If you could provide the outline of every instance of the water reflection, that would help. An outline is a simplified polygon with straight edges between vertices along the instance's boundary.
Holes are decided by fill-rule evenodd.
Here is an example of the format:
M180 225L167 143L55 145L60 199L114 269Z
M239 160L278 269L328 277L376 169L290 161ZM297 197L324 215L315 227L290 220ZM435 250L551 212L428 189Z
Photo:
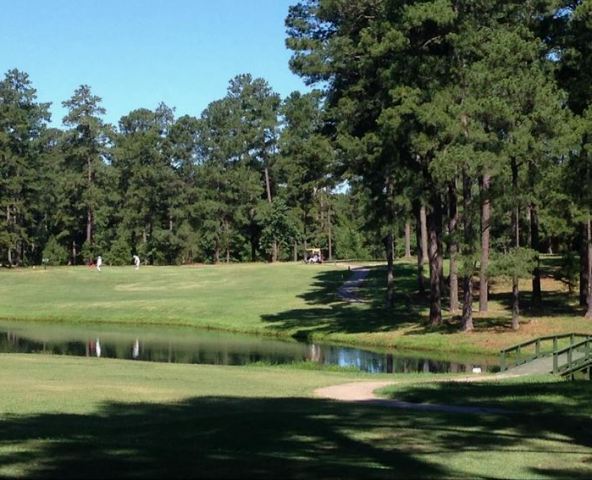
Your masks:
M496 369L495 361L481 358L470 362L450 362L354 348L317 343L306 343L253 336L206 331L163 329L154 328L150 330L144 329L140 332L131 328L125 328L120 331L114 328L100 327L93 329L30 325L0 323L0 353L39 353L177 363L232 365L242 365L259 362L279 364L307 361L328 365L353 368L372 373L459 372L471 372L476 366L486 371Z

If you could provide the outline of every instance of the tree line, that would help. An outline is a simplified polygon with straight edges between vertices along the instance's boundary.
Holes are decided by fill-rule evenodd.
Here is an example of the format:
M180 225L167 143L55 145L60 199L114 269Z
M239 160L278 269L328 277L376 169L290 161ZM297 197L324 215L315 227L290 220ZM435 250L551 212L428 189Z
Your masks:
M588 307L586 316L592 317L590 194L590 174L592 167L592 1L586 0L332 0L303 0L291 7L286 21L292 69L309 83L323 87L325 103L325 133L335 147L335 168L354 188L367 194L376 223L382 225L388 265L386 305L394 304L395 286L392 251L397 225L414 222L424 234L418 237L418 290L429 290L431 324L441 325L443 304L447 298L449 310L460 313L462 330L473 330L473 283L479 278L479 311L488 311L488 279L494 275L504 275L512 281L512 327L519 329L519 279L532 277L532 302L535 307L542 303L539 252L579 251L580 304ZM566 253L563 271L571 283L578 274L578 259ZM451 274L444 278L443 257L449 257ZM428 284L423 285L422 263L428 262Z
M0 259L4 265L80 264L101 254L109 264L128 264L133 253L154 264L301 259L310 247L322 247L329 258L387 258L386 307L392 306L396 298L395 257L417 255L417 291L429 296L431 324L441 324L443 307L460 315L463 330L473 329L473 289L479 289L479 311L488 311L489 279L500 274L512 280L512 327L519 328L520 278L532 278L532 306L542 303L539 253L563 253L562 274L570 287L580 284L579 301L592 317L591 250L592 246L590 178L592 163L592 0L303 0L290 7L286 23L291 69L316 90L280 98L265 80L244 73L230 80L225 97L212 102L199 116L176 116L168 105L132 110L114 126L104 123L102 101L84 84L63 105L67 110L62 129L50 127L49 104L40 102L28 74L11 69L0 84ZM450 261L449 275L444 276L444 257Z
M80 265L101 255L107 264L129 264L134 253L150 264L303 259L309 246L323 248L327 257L370 258L380 254L371 236L359 232L363 200L348 192L334 193L335 179L330 173L332 150L329 140L322 136L322 98L318 92L303 94L295 92L282 101L264 80L244 73L230 80L225 97L208 105L199 118L187 115L176 118L172 108L162 103L153 110L139 107L121 118L116 126L105 123L101 99L83 84L62 104L68 112L63 119L64 129L50 127L49 103L40 103L28 74L14 69L7 72L0 84L0 259L5 266L37 265L42 263Z

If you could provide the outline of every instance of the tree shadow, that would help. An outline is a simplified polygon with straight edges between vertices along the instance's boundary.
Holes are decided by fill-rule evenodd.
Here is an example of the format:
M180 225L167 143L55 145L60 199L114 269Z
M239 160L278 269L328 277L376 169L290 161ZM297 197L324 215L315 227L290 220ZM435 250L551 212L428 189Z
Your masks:
M422 316L421 312L427 307L426 299L416 293L397 293L397 300L393 309L385 309L384 304L384 289L385 267L368 267L369 273L361 288L356 292L362 303L350 302L339 297L338 290L349 277L352 272L335 270L321 271L316 275L309 291L299 294L298 298L303 299L309 305L318 305L318 308L293 309L260 317L273 329L293 331L294 338L306 338L315 333L331 334L336 333L356 333L390 331L394 326L415 325ZM409 264L395 264L398 292L414 292L415 281L411 276L415 271Z
M11 418L0 422L0 438L3 444L24 445L0 456L0 465L5 468L24 463L34 467L25 473L28 478L391 478L394 474L407 479L420 472L429 476L439 476L447 472L391 445L375 445L371 442L358 440L346 432L352 429L380 429L390 412L366 406L344 405L328 401L299 398L255 398L203 397L170 404L136 404L108 403L95 414L46 414L21 418Z
M542 300L539 306L533 308L532 291L520 292L520 315L524 317L539 317L542 315L548 317L575 316L583 316L583 310L572 301L567 293L559 291L546 291L542 292ZM506 310L511 311L512 307L512 292L496 292L488 294L491 301L499 302Z
M544 468L537 466L530 467L528 475L552 478L589 478L592 473L592 438L589 433L592 429L592 419L589 399L592 392L592 383L588 381L562 382L551 381L500 383L495 382L479 383L469 383L449 382L410 385L388 396L392 398L415 403L429 403L505 409L509 414L480 417L466 416L460 421L469 428L477 428L490 433L494 438L483 435L472 439L475 447L489 452L514 446L520 446L520 439L548 440L557 443L560 447L560 451L554 449L555 454L563 454L585 457L582 462L568 461L570 468ZM456 434L454 441L462 440ZM530 450L524 445L525 452Z
M481 476L468 466L459 472L447 464L447 458L467 452L489 453L521 448L543 454L551 453L524 443L535 437L563 436L562 445L572 444L573 450L591 447L592 440L587 433L592 425L589 417L548 422L537 421L534 416L470 415L390 409L362 403L355 404L303 398L196 397L177 403L107 403L94 413L84 414L51 413L21 417L8 417L0 422L0 445L14 447L0 450L0 465L4 470L27 464L26 477L31 478L366 478L453 478ZM541 469L537 475L557 478L558 472ZM576 469L572 478L579 478L580 471ZM442 392L452 387L442 386Z

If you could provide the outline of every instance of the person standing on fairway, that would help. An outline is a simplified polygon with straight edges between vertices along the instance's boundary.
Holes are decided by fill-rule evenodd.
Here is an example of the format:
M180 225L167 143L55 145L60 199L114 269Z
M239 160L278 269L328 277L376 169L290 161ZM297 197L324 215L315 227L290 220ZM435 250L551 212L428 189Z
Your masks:
M98 271L101 271L102 259L102 257L98 255L96 263L96 267Z
M136 271L137 269L138 271L140 264L140 259L138 255L133 255L133 259Z

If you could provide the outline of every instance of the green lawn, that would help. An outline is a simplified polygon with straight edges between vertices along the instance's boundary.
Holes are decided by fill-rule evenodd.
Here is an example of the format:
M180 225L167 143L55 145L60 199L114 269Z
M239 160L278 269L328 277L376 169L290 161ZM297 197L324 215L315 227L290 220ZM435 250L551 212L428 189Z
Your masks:
M543 283L544 307L538 311L528 310L529 284L522 281L523 311L521 330L516 333L510 330L509 286L501 282L493 283L489 314L475 314L475 333L459 333L459 319L445 313L445 324L437 329L427 326L427 300L416 293L416 268L414 263L401 261L396 264L397 302L393 312L383 309L384 267L372 265L370 276L360 294L367 303L351 304L340 300L336 294L338 288L349 274L345 266L330 264L320 266L299 264L239 264L191 267L145 267L137 271L130 267L105 267L102 272L82 267L0 270L0 319L76 323L124 323L138 325L179 325L304 338L308 337L358 345L430 351L430 356L446 355L451 352L466 354L485 353L496 354L501 348L540 335L573 331L592 332L592 322L583 319L574 297L567 294L565 285L553 278L553 264L550 258Z
M164 364L44 356L0 355L0 477L57 478L185 478L189 477L232 478L587 478L592 475L590 383L566 383L546 378L521 386L513 383L466 385L444 383L424 384L437 376L389 376L404 381L393 390L396 396L413 400L464 403L497 403L517 413L498 415L473 415L403 410L311 398L313 388L357 380L384 379L389 377L287 367L228 367Z

